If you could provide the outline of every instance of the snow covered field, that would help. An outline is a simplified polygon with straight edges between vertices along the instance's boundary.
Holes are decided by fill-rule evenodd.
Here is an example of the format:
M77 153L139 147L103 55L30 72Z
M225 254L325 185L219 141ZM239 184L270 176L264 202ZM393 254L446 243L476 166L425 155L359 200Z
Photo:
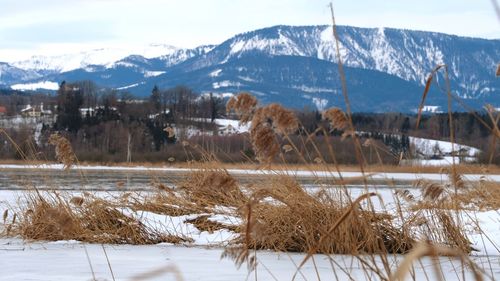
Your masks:
M25 243L18 239L0 239L0 259L1 271L0 280L29 280L64 281L68 280L83 281L92 280L92 270L97 280L113 280L103 248L108 256L110 265L116 280L212 280L216 281L255 280L255 273L258 280L291 280L296 271L296 265L302 261L305 255L294 253L276 253L268 251L257 251L257 271L249 273L245 265L238 269L231 260L221 258L223 250L219 248L191 247L176 246L165 244L146 246L85 244L72 241L64 241L44 243ZM360 262L355 257L338 255L333 256L315 255L313 260L316 264L317 272L311 259L301 270L296 280L317 280L319 274L322 280L335 280L336 274L339 280L348 280L346 273L340 270L337 265L332 271L332 264L340 265L356 280L377 280L375 276L365 275ZM494 278L500 278L500 256L490 257L478 256L471 259L487 269L489 262L493 267ZM449 258L443 257L440 262L447 281L456 278L454 269L461 266L459 261L451 262ZM433 262L427 258L420 265L416 264L417 280L424 279L423 268L429 273ZM402 256L389 256L400 263ZM468 280L474 279L468 274Z
M257 251L257 270L250 273L245 265L240 268L236 267L233 261L227 258L221 259L224 250L221 246L233 236L228 230L221 230L210 233L198 230L191 224L186 222L191 216L172 217L140 211L135 214L145 224L155 224L166 231L174 230L194 238L193 242L180 245L163 243L155 245L106 245L82 243L77 241L36 242L23 241L18 238L0 238L0 280L92 280L94 273L96 280L113 280L108 264L108 260L116 280L253 280L257 274L257 280L291 280L296 271L297 266L306 255L299 253L279 253L268 251ZM478 226L470 224L467 230L468 236L477 252L473 252L470 258L494 278L500 278L500 215L498 211L462 213L463 220L477 219L484 234L479 233ZM316 280L318 273L321 279L328 280L335 279L337 275L340 281L347 278L347 274L356 280L378 280L374 273L367 275L357 257L342 255L314 255L314 262L310 259L297 275L297 280ZM376 191L382 199L374 199L375 209L390 208L394 205L393 189L372 187L370 191ZM22 203L23 191L12 191L2 190L0 194L0 209ZM440 257L439 261L447 281L456 278L455 270L463 265L446 257ZM424 277L431 272L432 261L426 258L415 265L417 280ZM238 223L235 219L227 216L215 215L211 219L228 223ZM395 269L404 257L400 255L388 255ZM102 197L114 197L118 192L101 192L96 194ZM362 188L352 189L352 196L356 197L366 191ZM418 190L411 190L412 195L419 196ZM317 187L305 187L312 192Z

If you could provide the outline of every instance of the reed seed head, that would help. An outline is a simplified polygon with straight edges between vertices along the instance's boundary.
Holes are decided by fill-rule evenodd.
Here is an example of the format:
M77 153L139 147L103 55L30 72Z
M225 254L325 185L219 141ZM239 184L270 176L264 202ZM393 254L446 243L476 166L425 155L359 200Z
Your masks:
M240 120L240 123L245 124L249 122L252 118L257 106L257 99L253 96L248 93L240 93L239 95L231 97L226 106L227 113L228 112L234 111L238 116Z
M55 146L56 159L64 165L64 170L70 169L73 164L76 163L76 157L73 151L69 140L62 136L56 133L57 134L52 134L49 138L48 143Z
M348 119L345 113L339 108L334 107L327 110L322 113L322 117L330 122L331 127L338 130L344 130L349 127L349 124Z

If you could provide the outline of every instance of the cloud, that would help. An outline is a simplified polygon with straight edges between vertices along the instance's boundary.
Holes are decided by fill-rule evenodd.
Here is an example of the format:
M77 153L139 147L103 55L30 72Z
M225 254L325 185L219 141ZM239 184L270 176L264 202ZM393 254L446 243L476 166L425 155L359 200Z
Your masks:
M97 43L103 46L109 43L118 44L131 44L166 43L181 47L194 47L201 44L216 44L238 33L280 24L303 25L330 24L330 15L327 0L146 0L0 0L0 51L5 53L16 48L39 50L40 46L49 43L73 43L81 46ZM500 37L497 29L498 23L489 1L451 0L436 1L432 0L402 0L384 1L362 0L353 1L345 0L334 1L337 24L367 27L378 27L383 26L444 32L472 36Z
M51 43L68 43L94 41L105 41L115 39L115 34L113 30L113 25L108 22L98 21L87 22L85 21L72 21L63 23L45 23L16 27L4 30L0 30L0 48L6 48L18 45L24 45L30 43L36 44Z

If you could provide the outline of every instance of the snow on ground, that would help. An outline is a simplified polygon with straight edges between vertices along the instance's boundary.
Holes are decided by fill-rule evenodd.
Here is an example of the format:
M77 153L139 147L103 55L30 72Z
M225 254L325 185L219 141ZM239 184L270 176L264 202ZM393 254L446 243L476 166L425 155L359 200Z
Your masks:
M223 252L222 248L187 247L164 244L142 246L85 244L72 241L26 243L18 239L0 239L0 262L2 266L0 280L76 280L93 280L92 271L96 280L112 280L106 254L116 280L215 280L219 281L240 280L291 280L296 271L296 267L304 258L304 254L292 253L278 253L267 251L257 251L257 271L249 273L245 265L238 269L230 259L220 259ZM314 255L315 269L311 258L297 274L296 280L317 280L319 274L322 280L333 280L338 274L338 280L348 280L346 274L335 265L335 274L331 264L338 264L356 280L378 280L375 276L367 275L363 272L361 263L352 256L332 255L334 256ZM449 258L443 257L440 261L446 280L452 280L457 277L454 268L462 268L459 261L450 262ZM491 262L495 278L500 277L500 257L471 257L477 263L487 268ZM423 267L432 278L432 262L428 259L424 259L421 264L415 263L416 280L424 279ZM401 262L402 256L390 256L391 263ZM146 279L134 278L148 274L152 277ZM474 280L467 274L468 280Z
M227 207L219 207L220 214L208 213L175 216L171 216L145 211L133 211L127 208L120 210L126 215L136 218L146 226L166 234L192 238L193 242L187 245L192 246L221 246L236 238L236 234L225 229L210 232L198 230L189 220L206 216L208 220L228 225L236 226L242 223L241 219L232 215L236 211L226 210ZM477 249L476 255L491 255L500 256L500 209L491 211L463 211L458 214L466 227L465 231L472 243L473 248ZM376 192L378 196L372 198L370 203L364 201L360 204L367 210L372 203L376 211L392 214L398 217L397 210L402 200L395 195L395 190L406 190L417 200L422 197L420 189L410 188L392 188L382 185L374 185L367 188L360 186L347 186L347 190L352 200L368 192ZM23 206L28 191L14 190L0 190L0 211L7 209L19 210L16 206ZM311 194L320 191L329 193L335 198L335 193L343 192L340 188L317 185L304 185L305 190ZM110 200L118 198L125 192L121 191L113 191L111 192L93 192L94 196ZM83 196L80 191L70 191L66 194L73 196ZM6 222L12 220L13 213L9 212Z
M134 215L147 225L156 225L157 229L163 227L163 231L177 232L193 238L194 244L174 245L166 243L136 246L132 245L87 244L75 241L37 242L22 241L18 238L0 238L0 263L1 269L0 280L92 280L93 271L97 280L112 280L106 254L116 280L134 280L137 275L159 273L146 280L182 280L174 275L180 276L185 280L251 280L255 278L255 272L249 272L244 264L241 268L236 267L232 260L220 258L224 251L220 243L236 236L228 231L201 232L185 221L200 215L192 215L169 217L148 212L138 212ZM496 211L476 212L471 217L479 220L480 226L487 236L478 234L477 225L471 224L467 229L474 248L481 250L469 257L488 273L496 278L500 277L500 257L498 247L500 243L500 214ZM339 280L347 280L346 272L355 280L379 280L372 272L366 275L359 260L352 256L344 255L314 255L315 267L312 261L307 262L298 275L296 280L316 280L319 273L321 280L335 279L337 274ZM257 280L292 280L296 267L303 259L305 255L301 253L283 253L268 251L257 251ZM376 209L390 207L394 202L392 188L374 188L382 198L373 200ZM463 268L459 261L451 261L446 257L441 257L440 262L446 280L455 280L455 269ZM22 192L14 191L0 191L0 210L7 204L15 204ZM424 279L425 274L432 274L432 262L428 259L423 259L422 264L415 263L416 280ZM214 215L211 220L230 224L239 223L233 218L222 215ZM394 269L402 261L403 255L388 255ZM356 197L367 191L362 188L351 189L351 196ZM109 193L100 193L99 196L110 196ZM335 273L332 269L331 259L335 265ZM412 194L418 196L418 192L413 189ZM306 187L309 191L314 192L314 188Z
M413 137L409 137L410 141L415 147L417 151L427 156L438 155L451 154L453 150L456 152L463 151L465 155L472 157L479 153L481 151L476 148L464 145L457 144L453 144L447 141L443 141L421 138Z
M19 84L15 84L11 86L12 89L17 90L23 91L26 90L35 90L39 89L58 90L59 88L59 84L55 82L47 81L44 81L35 83Z

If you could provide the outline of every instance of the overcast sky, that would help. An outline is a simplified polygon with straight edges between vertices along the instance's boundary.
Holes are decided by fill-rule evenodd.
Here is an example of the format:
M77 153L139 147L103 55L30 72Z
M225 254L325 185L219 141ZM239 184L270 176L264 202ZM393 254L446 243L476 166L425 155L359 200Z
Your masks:
M199 45L220 43L235 34L280 24L291 25L311 25L330 24L330 15L327 0L147 0L0 0L0 61L11 61L28 57L34 54L47 54L70 53L85 49L112 46L142 45L152 43L165 43L180 47L194 47ZM366 27L390 27L434 31L469 36L491 38L500 38L500 24L494 12L491 0L334 0L334 7L338 24Z

